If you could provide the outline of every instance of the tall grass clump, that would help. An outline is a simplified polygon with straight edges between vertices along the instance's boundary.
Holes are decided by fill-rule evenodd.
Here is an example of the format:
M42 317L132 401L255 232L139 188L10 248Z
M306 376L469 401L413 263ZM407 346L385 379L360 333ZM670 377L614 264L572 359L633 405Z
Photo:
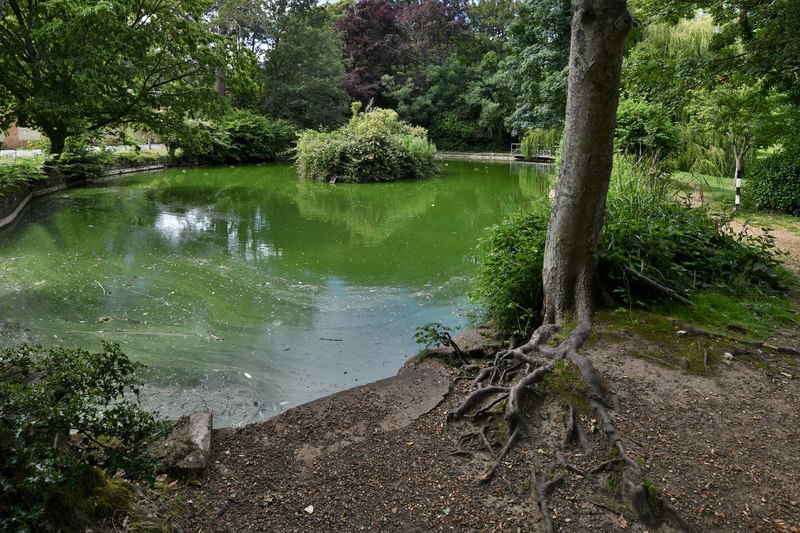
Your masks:
M619 303L647 306L661 301L664 295L623 274L623 267L630 268L688 297L702 291L719 291L733 293L754 286L775 283L773 268L776 264L774 242L769 235L754 237L731 228L728 218L704 208L694 208L677 200L671 180L654 159L638 159L617 155L609 191L606 217L597 250L598 283ZM489 230L488 236L480 243L479 266L470 297L480 305L484 318L491 321L505 333L528 333L538 323L542 300L541 272L549 206L545 203L513 216Z
M427 138L427 133L424 128L412 126L400 121L396 111L378 108L361 114L359 105L354 105L352 118L346 125L332 132L307 130L300 135L296 151L296 166L301 177L323 181L362 182L375 181L394 181L402 179L429 177L439 171L435 161L436 148Z

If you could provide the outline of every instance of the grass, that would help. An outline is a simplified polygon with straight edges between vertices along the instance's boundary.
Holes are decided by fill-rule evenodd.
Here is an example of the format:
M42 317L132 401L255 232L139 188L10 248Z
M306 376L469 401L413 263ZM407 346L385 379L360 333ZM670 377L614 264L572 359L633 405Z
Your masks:
M753 288L745 294L728 294L712 292L699 293L692 296L695 307L689 308L676 304L663 304L647 310L621 308L599 312L596 318L596 329L595 342L601 338L611 341L615 339L629 339L632 333L642 341L633 345L628 353L632 356L653 361L674 369L681 369L691 375L713 375L725 352L738 353L745 349L745 353L738 356L760 369L775 374L784 369L792 370L797 366L787 364L784 358L778 357L775 361L747 355L748 347L743 341L767 341L774 329L782 326L794 328L800 315L797 307L782 295L766 295ZM720 338L682 335L673 320L724 336ZM745 331L732 331L727 327L732 324L746 327Z
M727 177L693 174L685 172L675 172L672 177L680 185L694 188L698 187L702 188L706 201L712 205L721 209L732 209L735 197L735 185L732 177ZM751 209L744 203L737 214L736 218L744 221L752 226L769 228L780 227L800 236L800 218L794 216ZM742 179L742 186L746 187L746 179Z

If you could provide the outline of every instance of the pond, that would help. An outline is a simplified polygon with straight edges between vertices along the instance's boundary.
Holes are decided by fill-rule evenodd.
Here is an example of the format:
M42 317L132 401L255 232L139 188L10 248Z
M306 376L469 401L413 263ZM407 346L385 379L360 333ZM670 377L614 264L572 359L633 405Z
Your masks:
M476 243L487 227L547 192L547 169L528 164L449 161L442 176L424 181L351 185L300 181L291 166L284 164L229 168L174 169L133 175L94 186L60 192L34 201L17 222L0 233L0 341L6 345L21 338L44 344L99 349L101 339L118 342L130 357L147 365L142 398L146 406L173 417L205 406L215 412L215 426L238 425L268 418L294 405L393 374L418 348L413 339L415 327L436 321L454 328L465 326L470 305L466 299Z

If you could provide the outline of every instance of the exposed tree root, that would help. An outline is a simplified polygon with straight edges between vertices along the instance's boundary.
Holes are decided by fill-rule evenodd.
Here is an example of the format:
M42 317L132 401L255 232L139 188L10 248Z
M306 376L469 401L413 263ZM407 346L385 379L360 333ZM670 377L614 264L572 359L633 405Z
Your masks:
M586 456L591 455L592 451L591 443L589 441L584 430L577 420L577 412L573 405L569 404L568 408L567 425L563 441L563 445L566 445L573 441L577 441Z
M557 488L557 484L563 483L563 476L559 476L548 483L543 482L547 475L536 475L537 468L534 465L531 470L532 483L540 510L545 523L546 533L552 533L554 530L554 525L547 501L548 497Z
M673 325L679 328L679 332L701 337L706 337L725 340L730 342L755 348L760 348L780 353L785 355L800 356L800 351L794 348L774 345L763 341L754 341L743 339L698 328L690 324L674 319L672 321ZM725 327L732 330L738 330L734 327L730 324Z
M505 401L504 420L509 437L498 454L494 449L497 444L490 442L487 425L460 438L458 454L464 454L467 443L474 449L486 449L492 457L492 467L479 479L482 484L492 480L499 466L524 435L530 435L523 403L524 397L564 360L571 362L578 370L592 414L604 432L608 444L617 456L586 471L568 463L559 451L556 455L558 461L543 469L535 464L530 467L536 502L542 513L547 531L554 531L554 526L547 499L564 480L563 474L551 477L556 471L569 472L585 478L613 469L621 471L622 492L631 509L644 525L655 528L665 521L684 532L691 529L653 483L646 478L637 462L628 454L625 444L610 413L601 382L592 364L578 350L585 342L591 329L590 323L582 322L558 346L551 346L546 343L559 328L555 325L549 324L539 327L526 344L497 352L492 365L479 370L472 382L473 389L456 409L448 415L448 422L465 418L481 419L490 414L490 410ZM567 408L566 425L562 446L576 441L587 458L592 452L592 446L580 423L575 407L570 403Z

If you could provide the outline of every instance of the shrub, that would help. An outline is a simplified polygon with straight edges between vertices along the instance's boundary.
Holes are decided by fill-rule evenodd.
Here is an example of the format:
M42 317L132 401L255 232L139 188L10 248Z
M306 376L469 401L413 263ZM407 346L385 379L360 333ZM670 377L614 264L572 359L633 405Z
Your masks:
M362 114L358 113L358 107L354 107L354 114L348 124L332 132L306 131L301 134L297 145L296 166L301 177L325 181L363 182L368 181L393 181L401 179L426 177L438 172L435 160L436 147L427 140L427 134L424 128L411 126L400 121L395 111L378 109Z
M124 167L135 167L166 162L168 158L166 154L153 151L147 151L139 149L126 150L113 153L111 166Z
M680 129L673 124L665 110L659 105L650 103L640 99L622 99L618 107L615 139L616 147L624 153L643 155L651 155L658 154L663 157L673 154L679 146L680 140Z
M46 349L24 345L0 352L0 482L3 498L0 502L0 530L9 531L75 530L86 515L101 511L100 502L91 500L98 490L108 486L100 472L112 475L122 468L131 475L141 475L152 479L156 466L145 451L158 433L159 425L152 414L142 411L130 396L138 393L139 384L133 373L140 365L130 361L116 344L104 343L102 352L92 353L79 349Z
M248 163L270 161L288 154L296 138L294 127L282 120L272 121L263 116L244 110L238 110L227 115L217 122L208 120L186 120L176 132L166 138L166 143L172 155L179 147L182 152L181 158L189 163L198 164L208 163L213 164Z
M598 252L601 277L606 288L623 301L647 305L659 299L659 295L623 276L622 266L629 267L676 291L690 296L692 292L710 290L735 291L744 286L773 282L772 268L777 264L773 257L775 251L773 239L767 234L763 236L747 236L744 230L737 232L729 224L730 216L713 212L704 207L692 207L674 200L669 179L657 166L624 158L617 158L610 188L605 224L603 228Z
M223 131L227 133L231 149L226 162L234 161L241 163L269 161L275 159L288 153L295 141L295 128L287 122L282 120L276 120L272 121L263 116L248 111L238 110L226 116L221 125Z
M800 144L796 144L766 158L754 162L746 176L745 194L747 199L757 208L774 210L794 215L800 215Z
M36 180L43 179L47 177L41 166L41 162L39 159L27 158L15 158L8 164L0 164L0 194L4 194L22 187Z
M77 137L70 137L67 141L65 149L55 164L59 171L68 179L92 179L100 177L110 166L113 156L112 152L104 148L98 149L93 147L91 139L81 136Z
M531 209L516 213L500 224L489 229L487 236L479 242L479 248L483 251L480 257L478 272L469 296L472 300L480 303L484 317L506 333L528 332L539 323L543 297L541 277L545 242L549 215L549 203L543 201L534 205Z
M658 302L663 296L623 276L622 266L630 267L680 293L712 289L730 291L764 282L773 284L774 244L770 235L755 237L731 229L726 218L702 208L695 208L674 202L667 177L655 166L620 156L616 158L608 200L606 219L597 249L599 280L606 289L622 302L646 305ZM541 272L549 209L545 204L515 215L489 230L489 235L480 245L482 252L471 298L480 304L485 318L493 321L505 333L527 333L538 323L542 300Z

